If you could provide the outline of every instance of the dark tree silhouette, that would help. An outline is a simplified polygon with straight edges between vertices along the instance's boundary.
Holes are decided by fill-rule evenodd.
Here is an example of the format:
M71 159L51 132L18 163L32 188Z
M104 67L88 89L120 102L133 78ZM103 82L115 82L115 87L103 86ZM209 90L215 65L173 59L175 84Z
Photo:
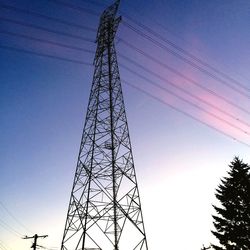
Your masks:
M217 216L213 216L214 221L213 223L216 230L211 232L216 236L219 241L221 246L213 245L211 246L217 250L250 250L250 170L249 172L250 166L244 163L236 156L229 166L228 176L223 178L221 181L221 183L216 190L216 197L220 202L222 206L213 206L217 212Z

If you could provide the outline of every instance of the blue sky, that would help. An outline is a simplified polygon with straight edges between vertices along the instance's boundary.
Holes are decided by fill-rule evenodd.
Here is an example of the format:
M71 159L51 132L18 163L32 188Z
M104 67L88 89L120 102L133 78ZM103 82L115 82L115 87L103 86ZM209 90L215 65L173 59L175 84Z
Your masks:
M250 140L248 134L242 131L249 131L250 115L246 112L250 107L248 91L224 78L224 82L228 82L246 95L241 94L198 70L143 38L121 23L119 29L116 44L122 82L128 82L159 99L157 100L123 83L123 89L136 168L149 247L151 249L199 249L203 244L207 245L215 240L211 234L214 197L215 188L219 184L220 178L226 174L228 164L236 154L246 162L250 163L249 148ZM0 114L0 157L1 161L0 176L0 195L2 204L18 219L19 223L0 206L0 244L4 244L7 249L26 249L30 247L30 241L21 239L19 235L48 234L48 238L38 242L48 248L60 246L84 120L94 67L0 48L1 53ZM177 1L138 1L121 1L120 11L148 27L175 44L233 78L246 87L250 88L249 80L250 50L249 16L250 4L247 0ZM6 31L74 46L94 51L95 43L20 25L20 21L54 30L88 38L94 41L96 33L8 9L2 6L0 27L1 31L0 45L92 63L94 54L74 50L6 34ZM100 14L103 7L90 1L73 0L65 1L79 8L75 9L47 0L34 1L2 0L1 4L9 5L96 29L98 25L98 16L81 11L79 7L91 9ZM124 40L220 96L225 99L219 98L198 87L127 46ZM124 55L169 81L191 93L225 111L224 113L193 98L122 58ZM166 92L125 69L122 65L126 66L170 91ZM207 112L198 109L170 93L171 91L197 105L202 106ZM112 1L94 1L108 6ZM123 20L140 29L136 24L123 17ZM230 106L224 99L236 104ZM175 111L180 110L188 115ZM10 21L17 20L19 24ZM194 117L203 123L189 117Z

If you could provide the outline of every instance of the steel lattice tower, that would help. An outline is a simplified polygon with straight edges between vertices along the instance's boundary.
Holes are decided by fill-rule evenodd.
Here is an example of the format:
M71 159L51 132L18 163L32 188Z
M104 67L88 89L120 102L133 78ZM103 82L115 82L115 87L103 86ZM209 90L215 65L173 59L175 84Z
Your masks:
M148 250L142 215L141 206L136 177L126 116L115 48L114 43L114 39L121 17L116 17L119 1L117 1L105 10L101 16L97 37L97 48L94 62L95 68L85 123L80 148L70 201L62 243L61 250Z

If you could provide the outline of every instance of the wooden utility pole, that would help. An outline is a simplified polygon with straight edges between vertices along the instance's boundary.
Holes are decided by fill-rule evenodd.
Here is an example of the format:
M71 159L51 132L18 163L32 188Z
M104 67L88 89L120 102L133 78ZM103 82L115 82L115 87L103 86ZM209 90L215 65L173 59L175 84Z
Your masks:
M36 233L35 235L30 237L26 236L22 239L34 239L34 242L31 247L32 248L35 250L38 249L35 247L39 246L37 244L37 239L40 238L45 238L49 236L47 235L38 236Z

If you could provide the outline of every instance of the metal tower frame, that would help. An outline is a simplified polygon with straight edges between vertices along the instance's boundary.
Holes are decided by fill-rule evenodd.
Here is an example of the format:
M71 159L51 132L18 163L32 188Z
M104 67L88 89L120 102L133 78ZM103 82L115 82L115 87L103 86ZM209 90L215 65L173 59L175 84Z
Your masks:
M94 62L95 68L85 123L82 136L76 171L73 184L61 248L61 250L147 250L148 249L141 208L141 204L139 194L135 172L127 121L115 48L114 43L115 34L122 17L116 17L120 1L117 1L105 10L101 16L97 36L97 47Z

